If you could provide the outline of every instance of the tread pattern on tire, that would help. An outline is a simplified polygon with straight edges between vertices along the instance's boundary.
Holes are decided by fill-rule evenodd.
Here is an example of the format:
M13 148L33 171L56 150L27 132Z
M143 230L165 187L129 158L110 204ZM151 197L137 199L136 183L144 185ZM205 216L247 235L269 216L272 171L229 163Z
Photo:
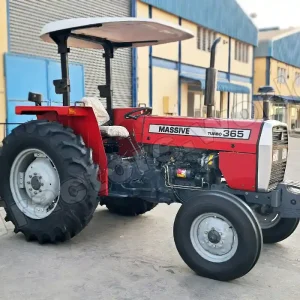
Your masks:
M98 193L100 189L100 183L98 180L98 166L93 163L91 154L91 150L86 147L81 136L76 136L71 128L67 128L56 122L40 121L35 120L23 124L14 129L3 141L3 147L1 155L4 159L15 146L20 146L19 140L34 139L43 143L48 143L50 149L63 162L61 169L63 173L61 180L79 180L85 184L86 190L86 195L83 200L75 203L64 203L61 195L58 204L60 211L55 211L49 216L43 219L35 220L29 218L19 211L26 218L26 224L19 225L18 217L12 209L12 206L16 206L10 191L9 182L2 192L3 199L6 205L5 209L7 214L6 220L11 221L15 226L15 233L22 232L28 241L37 240L40 244L51 242L49 243L63 242L73 237L81 231L89 222L98 204ZM0 177L9 177L9 175L2 172L10 172L10 167L9 163L6 168L0 168ZM78 174L84 174L81 178ZM55 214L55 218L50 217ZM51 154L47 153L52 159ZM55 219L56 223L52 224Z

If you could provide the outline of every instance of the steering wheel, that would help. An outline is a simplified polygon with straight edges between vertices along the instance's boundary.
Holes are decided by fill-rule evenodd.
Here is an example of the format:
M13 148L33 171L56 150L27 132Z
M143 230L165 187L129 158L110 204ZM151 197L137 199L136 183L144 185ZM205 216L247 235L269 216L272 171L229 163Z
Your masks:
M125 119L132 119L137 120L140 116L147 115L151 115L152 113L152 108L148 107L140 107L136 109L129 112L124 115ZM138 112L142 112L141 114L133 115L134 114Z

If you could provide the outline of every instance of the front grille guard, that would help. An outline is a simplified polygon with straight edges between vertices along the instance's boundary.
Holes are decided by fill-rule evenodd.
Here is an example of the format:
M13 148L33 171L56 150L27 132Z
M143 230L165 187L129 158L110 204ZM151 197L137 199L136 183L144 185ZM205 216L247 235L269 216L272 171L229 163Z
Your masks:
M276 189L280 183L282 183L284 179L286 167L287 165L287 159L282 159L281 157L279 162L273 162L271 172L270 180L268 188L269 191ZM272 138L273 142L273 151L280 150L284 148L284 147L288 145L288 131L286 126L275 126L273 129L273 134Z

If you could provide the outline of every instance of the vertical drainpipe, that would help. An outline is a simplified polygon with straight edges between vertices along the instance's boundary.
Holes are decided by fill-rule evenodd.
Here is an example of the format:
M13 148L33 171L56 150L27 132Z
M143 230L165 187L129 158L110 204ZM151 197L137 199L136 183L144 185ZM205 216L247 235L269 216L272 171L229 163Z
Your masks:
M229 39L229 49L228 66L228 71L227 78L230 83L231 66L231 46L232 40L230 36ZM230 116L230 92L228 92L227 110L227 118L231 117Z
M152 50L152 46L150 46L149 49L149 106L152 107L153 105L153 67ZM149 17L151 20L152 16L152 7L153 6L149 5Z
M137 106L137 50L136 48L132 48L132 106L135 107ZM131 0L131 17L136 17L137 15L137 0Z
M270 85L270 57L266 57L266 85Z
M180 40L178 43L178 116L182 115L181 114L181 76L180 78L181 70L182 52L182 43ZM179 23L180 27L182 24L182 20L180 16L179 18Z
M251 114L251 118L255 119L254 118L255 113L254 110L254 102L253 98L254 92L254 83L255 67L255 48L253 45L253 53L252 70L252 92L251 107L252 109Z
M9 16L10 8L9 0L6 0L6 5L7 21L7 38L8 52L10 52L10 20Z
M7 24L7 49L9 53L11 48L10 43L10 7L9 0L6 0L6 4ZM8 92L6 87L5 85L5 95L6 101L5 105L6 115L5 120L7 124L8 122ZM5 136L9 133L7 125L5 125L4 127L3 125L4 135ZM4 72L6 72L6 66L4 64L4 69L5 67ZM7 74L3 75L6 76L6 75ZM4 59L3 57L2 59ZM6 85L6 83L4 84Z

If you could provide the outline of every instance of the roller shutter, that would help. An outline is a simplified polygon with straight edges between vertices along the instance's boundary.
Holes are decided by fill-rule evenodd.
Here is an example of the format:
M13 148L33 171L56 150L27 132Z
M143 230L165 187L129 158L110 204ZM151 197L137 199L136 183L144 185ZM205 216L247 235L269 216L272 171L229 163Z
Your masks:
M9 0L10 45L11 52L31 55L55 59L60 59L55 45L45 43L39 39L39 34L43 25L49 22L62 19L79 17L114 16L130 16L130 0L38 0L31 0L25 1L13 0ZM112 64L113 76L112 82L113 86L114 106L132 106L131 87L132 83L131 72L131 49L121 49L116 51ZM83 49L72 49L69 58L70 62L76 62L84 64L85 76L85 94L88 96L99 96L99 92L96 87L100 84L104 84L105 77L104 68L104 60L102 57L102 51Z

